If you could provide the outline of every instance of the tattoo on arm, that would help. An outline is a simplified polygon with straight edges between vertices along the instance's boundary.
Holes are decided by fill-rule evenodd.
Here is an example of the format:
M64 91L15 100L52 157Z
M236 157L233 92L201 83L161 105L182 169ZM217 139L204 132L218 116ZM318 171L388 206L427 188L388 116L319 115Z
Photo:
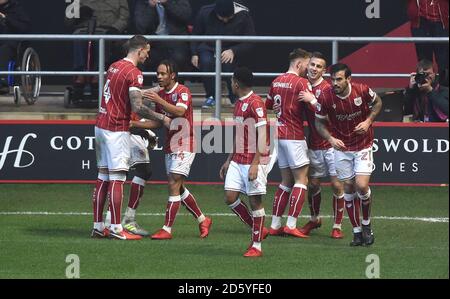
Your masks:
M377 116L380 112L382 108L382 101L380 97L378 96L376 96L376 98L371 109L371 112L368 118L373 122Z
M326 125L327 125L327 120L318 118L316 116L315 121L315 123L316 129L321 136L326 140L330 140L328 139L332 136L331 135Z
M145 106L143 101L141 92L136 90L133 91L130 91L129 95L132 109L132 111L136 113L140 116L147 119L156 121L163 122L163 121L165 117L163 114L157 113Z

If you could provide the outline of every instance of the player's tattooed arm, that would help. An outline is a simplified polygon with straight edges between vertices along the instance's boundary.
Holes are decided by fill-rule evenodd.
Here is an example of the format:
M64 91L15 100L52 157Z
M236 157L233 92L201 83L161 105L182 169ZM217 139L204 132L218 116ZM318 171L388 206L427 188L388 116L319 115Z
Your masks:
M328 120L325 118L320 118L316 116L315 121L315 123L316 129L321 136L330 143L332 147L338 150L346 150L346 147L342 140L333 137L330 133L327 127Z
M133 90L129 92L130 103L131 102L132 111L137 114L141 117L147 119L160 122L162 126L163 125L167 127L170 127L170 121L165 115L156 112L144 105L141 92L137 90Z

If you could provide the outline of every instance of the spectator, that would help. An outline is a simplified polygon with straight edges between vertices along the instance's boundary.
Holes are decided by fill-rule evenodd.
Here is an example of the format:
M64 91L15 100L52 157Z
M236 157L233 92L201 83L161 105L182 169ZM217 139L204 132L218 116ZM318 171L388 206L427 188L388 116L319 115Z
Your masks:
M439 84L438 80L436 80L436 74L433 68L433 63L428 60L422 60L417 64L416 73L412 73L410 79L410 83L405 93L405 115L412 115L414 121L427 122L443 122L448 121L449 105L449 96L448 87L445 87Z
M248 8L231 0L216 0L215 4L203 6L198 13L193 30L193 35L225 35L248 36L255 35L255 29ZM215 70L215 44L212 40L211 42L193 42L191 45L192 59L192 64L203 72L211 72ZM222 47L223 52L221 56L222 66L222 71L227 72L233 72L238 63L238 60L242 61L242 57L251 51L252 44L243 42L223 42ZM203 81L206 94L206 100L203 107L207 108L215 105L214 93L214 79L211 77L205 77ZM231 87L231 79L227 77L226 81L230 100L233 105L237 97L233 95Z
M120 34L124 33L128 25L128 19L129 13L127 0L111 0L107 1L85 0L80 0L80 18L66 19L65 23L69 30L75 34ZM87 57L87 41L74 41L74 70L79 71L95 68L95 65L86 65ZM114 46L114 43L106 42L105 61L107 67L114 59L118 59L123 53L115 53L117 47ZM76 83L83 85L86 77L80 76L75 79ZM98 51L94 51L93 55L98 62ZM89 28L93 28L95 32L90 32ZM92 26L94 21L96 26ZM94 76L95 80L98 78Z
M0 0L0 34L24 34L30 32L31 24L29 17L18 0ZM14 40L0 40L0 70L8 70L8 62L16 58L17 47L19 42ZM4 94L9 92L9 89L6 76L4 77L0 77L0 94Z
M188 27L191 16L191 6L188 0L138 0L135 2L134 15L134 26L137 34L148 35L185 35L189 34ZM188 42L177 41L171 42L152 42L152 59L148 63L147 68L153 71L157 67L160 61L167 59L173 60L181 71L185 71L189 67L190 52Z
M449 37L449 0L408 0L408 13L411 23L411 31L413 37ZM416 50L418 58L418 61L425 59L433 62L433 55L434 53L438 66L438 70L440 74L441 84L448 86L448 63L449 48L448 43L431 44L429 43L416 43Z

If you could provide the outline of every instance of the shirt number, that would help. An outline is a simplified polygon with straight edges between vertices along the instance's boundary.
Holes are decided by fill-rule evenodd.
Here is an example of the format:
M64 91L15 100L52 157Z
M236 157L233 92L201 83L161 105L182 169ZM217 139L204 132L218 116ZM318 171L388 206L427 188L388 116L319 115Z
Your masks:
M104 86L103 95L105 99L105 100L106 105L109 101L111 97L110 84L110 79L108 79L105 84Z

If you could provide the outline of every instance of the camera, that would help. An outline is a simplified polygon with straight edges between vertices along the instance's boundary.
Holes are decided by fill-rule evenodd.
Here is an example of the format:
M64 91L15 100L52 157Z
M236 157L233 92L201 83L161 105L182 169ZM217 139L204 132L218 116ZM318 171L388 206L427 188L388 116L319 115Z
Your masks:
M418 72L415 76L416 77L414 77L416 84L424 85L422 84L426 83L426 79L428 78L428 74L424 72Z

